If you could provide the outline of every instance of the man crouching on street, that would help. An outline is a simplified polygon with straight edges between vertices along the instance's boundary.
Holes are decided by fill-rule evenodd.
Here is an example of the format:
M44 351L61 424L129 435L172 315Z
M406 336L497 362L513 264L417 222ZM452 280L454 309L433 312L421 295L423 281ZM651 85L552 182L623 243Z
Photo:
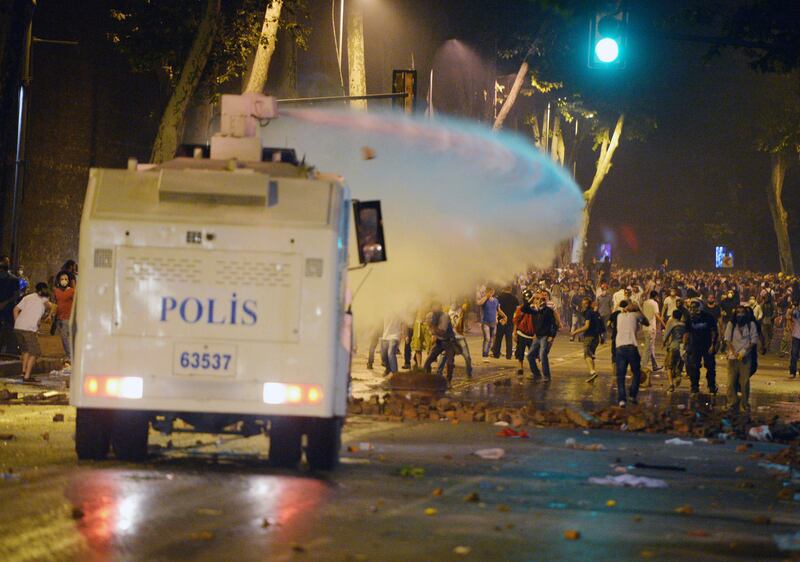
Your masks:
M39 282L36 286L36 292L26 296L13 308L14 324L14 331L21 353L22 373L24 381L28 382L33 380L31 374L36 359L41 353L37 334L40 322L45 313L52 312L55 306L49 299L49 289L46 283Z

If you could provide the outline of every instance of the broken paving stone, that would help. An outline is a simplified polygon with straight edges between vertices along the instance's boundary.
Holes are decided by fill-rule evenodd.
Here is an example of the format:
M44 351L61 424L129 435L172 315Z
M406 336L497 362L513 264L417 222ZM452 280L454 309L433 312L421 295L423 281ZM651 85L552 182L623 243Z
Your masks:
M214 516L218 516L222 514L221 510L209 508L199 508L195 510L195 514L201 515Z
M10 441L15 439L15 435L13 434L0 434L0 441Z
M596 427L601 424L600 420L593 416L581 410L575 410L567 407L564 411L568 419L573 423L579 427L584 428Z
M461 555L466 555L470 554L471 550L471 548L467 546L456 546L453 550L454 554Z
M743 453L748 451L748 449L752 447L752 444L742 444L737 446L735 450L739 453Z
M434 497L441 497L443 494L443 489L440 487L438 487L433 490L431 495Z
M567 540L579 540L581 536L580 532L576 530L568 530L566 531L565 531L563 536Z
M420 467L405 466L400 468L399 473L400 477L407 477L414 478L418 479L424 477L425 473L425 469Z
M627 431L641 431L647 427L647 423L643 417L636 415L630 415L627 419Z
M75 520L81 519L83 518L85 514L84 513L80 508L73 506L71 510L71 518Z
M62 413L58 413L54 415L52 419L53 422L63 422L64 420L64 414Z
M433 516L437 515L438 511L437 509L432 507L429 507L424 510L424 514L427 516Z
M476 503L480 502L480 498L478 493L474 492L472 492L463 497L463 501L472 503Z
M684 515L691 515L695 512L694 511L693 507L689 505L684 505L675 509L675 512Z

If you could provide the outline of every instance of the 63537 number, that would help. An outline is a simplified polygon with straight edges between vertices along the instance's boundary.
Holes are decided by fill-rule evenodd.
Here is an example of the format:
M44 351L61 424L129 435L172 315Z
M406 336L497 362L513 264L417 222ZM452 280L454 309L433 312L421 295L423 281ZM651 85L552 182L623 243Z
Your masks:
M219 370L228 371L233 355L224 353L194 352L183 351L179 357L180 368L187 369Z

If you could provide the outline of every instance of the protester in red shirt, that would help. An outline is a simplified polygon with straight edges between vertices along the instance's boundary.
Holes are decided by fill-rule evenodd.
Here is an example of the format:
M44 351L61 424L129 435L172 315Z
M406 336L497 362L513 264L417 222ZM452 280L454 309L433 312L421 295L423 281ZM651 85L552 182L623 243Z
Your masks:
M56 328L60 335L65 354L71 364L72 358L70 339L70 319L75 293L74 283L72 283L70 274L66 271L62 270L56 275L56 286L54 290L54 296L56 303Z

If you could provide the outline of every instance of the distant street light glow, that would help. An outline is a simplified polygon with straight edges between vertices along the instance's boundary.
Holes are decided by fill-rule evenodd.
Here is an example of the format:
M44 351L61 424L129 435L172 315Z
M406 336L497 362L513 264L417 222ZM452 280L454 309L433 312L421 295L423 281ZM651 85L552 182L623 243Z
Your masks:
M608 63L612 62L618 58L619 54L619 47L617 41L609 37L599 40L595 46L595 53L597 57L601 62Z

